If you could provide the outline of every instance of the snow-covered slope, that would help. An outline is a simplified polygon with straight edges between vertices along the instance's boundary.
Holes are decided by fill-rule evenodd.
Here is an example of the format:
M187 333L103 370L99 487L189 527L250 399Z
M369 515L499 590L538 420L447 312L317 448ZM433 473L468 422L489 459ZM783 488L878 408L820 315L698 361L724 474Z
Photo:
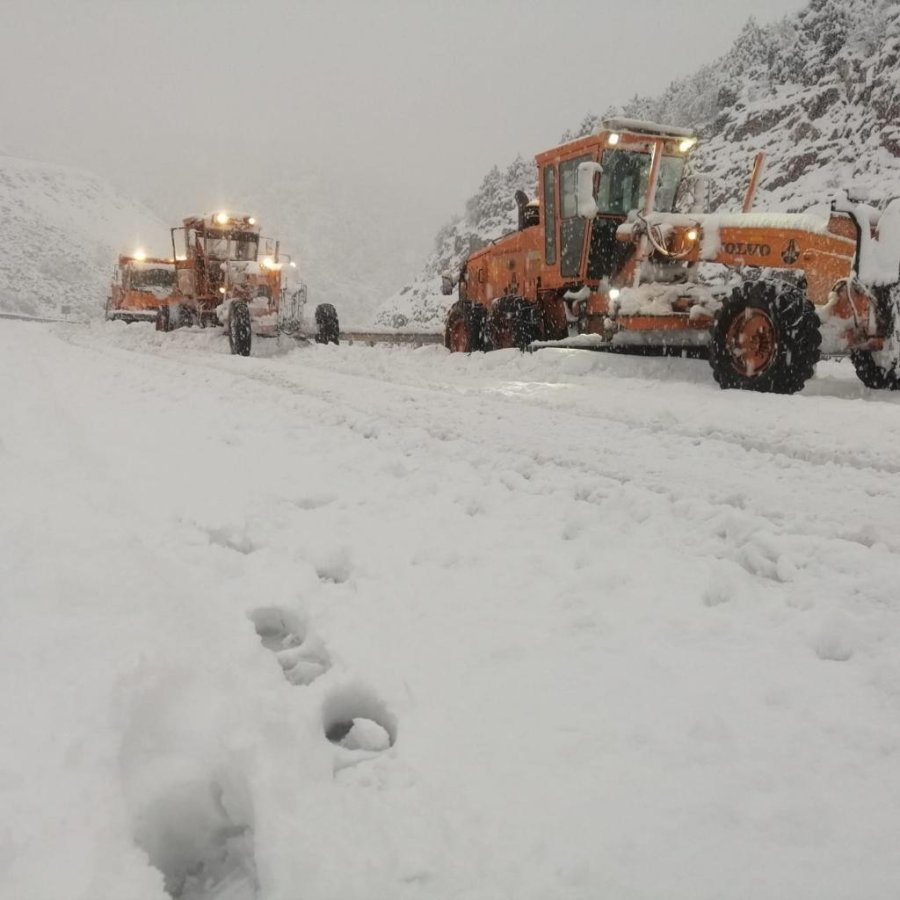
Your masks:
M803 394L790 397L718 390L705 362L552 351L479 355L316 345L269 357L231 358L223 337L195 330L160 335L149 325L49 326L0 321L0 611L0 723L0 897L7 900L167 900L221 900L895 900L900 879L900 697L900 477L900 396L863 389L848 363L824 362Z
M151 253L171 255L167 225L146 207L122 195L101 177L75 169L0 155L0 312L55 317L65 305L76 315L102 315L108 287L117 254L139 246Z
M830 200L838 190L851 187L878 200L900 194L900 8L895 0L814 0L799 14L765 27L751 20L728 53L692 76L674 83L657 98L637 98L608 113L697 128L704 139L694 157L693 171L711 178L710 208L734 208L743 194L755 152L767 151L767 167L757 195L757 208L798 211ZM384 324L405 319L430 327L439 325L449 301L440 295L437 276L447 263L456 266L472 233L485 240L515 227L514 180L506 185L502 216L480 216L477 203L491 188L492 172L470 203L466 216L448 225L438 237L436 248L419 277L386 303L377 316ZM566 141L590 132L602 118L592 114L561 138ZM533 193L535 173L522 165L523 184Z

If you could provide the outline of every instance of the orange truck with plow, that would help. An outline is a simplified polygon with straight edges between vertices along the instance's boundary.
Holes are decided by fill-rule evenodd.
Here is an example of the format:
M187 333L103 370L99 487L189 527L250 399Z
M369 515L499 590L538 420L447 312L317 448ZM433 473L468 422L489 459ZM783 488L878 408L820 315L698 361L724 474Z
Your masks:
M158 310L172 301L175 288L175 267L173 259L146 256L143 251L138 250L133 254L120 254L106 303L106 318L128 322L145 321L154 321L158 314Z
M519 195L519 229L469 255L456 277L444 276L444 293L460 292L446 319L445 344L453 352L510 348L533 349L552 346L706 354L720 387L782 393L796 393L810 377L821 354L850 356L861 380L872 388L900 389L900 199L880 210L842 198L826 215L749 212L763 162L758 155L740 213L676 212L676 204L690 193L684 167L697 139L687 130L633 120L618 119L605 121L595 133L537 155L539 214Z
M261 236L259 226L254 217L221 211L213 214L185 218L182 226L171 229L175 289L166 302L161 304L156 315L156 330L168 331L187 325L224 326L233 354L249 356L253 336L274 337L280 334L304 337L302 314L306 298L305 287L289 290L286 275L297 267L293 260L280 252L280 242ZM316 340L322 343L339 341L339 325L336 311L331 304L320 304L315 310Z

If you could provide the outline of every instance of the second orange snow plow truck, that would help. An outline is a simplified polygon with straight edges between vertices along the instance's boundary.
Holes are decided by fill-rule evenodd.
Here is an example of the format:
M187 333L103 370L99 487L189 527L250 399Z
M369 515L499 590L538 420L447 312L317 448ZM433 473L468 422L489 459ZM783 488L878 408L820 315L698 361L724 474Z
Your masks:
M892 200L882 211L844 199L832 203L830 215L749 212L763 159L758 156L740 213L675 213L676 200L686 193L685 165L697 138L687 130L647 122L608 119L595 133L537 155L540 219L527 215L526 197L519 195L519 229L468 256L457 278L459 297L447 314L444 343L452 352L552 345L594 348L639 347L666 352L702 348L721 387L783 393L801 390L822 353L850 356L860 379L871 388L900 388L900 200ZM445 278L445 293L452 291L453 279Z
M304 287L289 292L285 275L296 266L290 257L281 254L278 241L262 237L257 222L252 216L234 215L223 211L211 215L185 218L182 226L171 229L176 289L169 302L160 306L156 320L157 330L166 331L185 325L225 326L233 354L249 356L253 335L273 337L279 334L303 336L302 312L306 297ZM316 310L317 341L339 343L339 325L336 311L331 304L321 304Z
M172 259L149 257L139 250L130 255L122 254L118 259L106 305L106 318L130 322L156 320L159 308L171 302L175 286L175 268Z

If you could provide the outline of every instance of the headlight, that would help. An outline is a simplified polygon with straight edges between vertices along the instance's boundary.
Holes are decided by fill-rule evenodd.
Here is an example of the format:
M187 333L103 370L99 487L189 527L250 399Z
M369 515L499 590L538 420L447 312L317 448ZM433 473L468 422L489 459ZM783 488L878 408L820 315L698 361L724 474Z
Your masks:
M686 238L690 241L696 241L698 237L698 231L694 229L690 229L686 234Z
M229 217L227 213L223 211L218 213L215 217L215 221L219 224L224 225L228 223Z
M613 300L617 300L620 295L620 290L615 288L611 288L608 293L609 299L615 301Z
M685 153L695 146L697 142L697 138L686 138L680 142L679 147L679 152Z

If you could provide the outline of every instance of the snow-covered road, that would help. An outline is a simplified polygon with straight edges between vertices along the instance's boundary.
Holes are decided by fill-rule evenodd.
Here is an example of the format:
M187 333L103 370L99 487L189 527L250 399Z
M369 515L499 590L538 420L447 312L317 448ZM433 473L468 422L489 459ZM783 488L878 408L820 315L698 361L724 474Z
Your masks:
M305 347L243 359L229 357L224 340L197 331L162 335L143 325L52 326L0 321L0 578L3 741L0 745L0 899L5 900L216 898L227 900L654 898L893 898L900 872L900 397L865 390L847 364L825 363L804 393L790 398L719 391L703 361L642 359L564 351L450 357L442 348Z

